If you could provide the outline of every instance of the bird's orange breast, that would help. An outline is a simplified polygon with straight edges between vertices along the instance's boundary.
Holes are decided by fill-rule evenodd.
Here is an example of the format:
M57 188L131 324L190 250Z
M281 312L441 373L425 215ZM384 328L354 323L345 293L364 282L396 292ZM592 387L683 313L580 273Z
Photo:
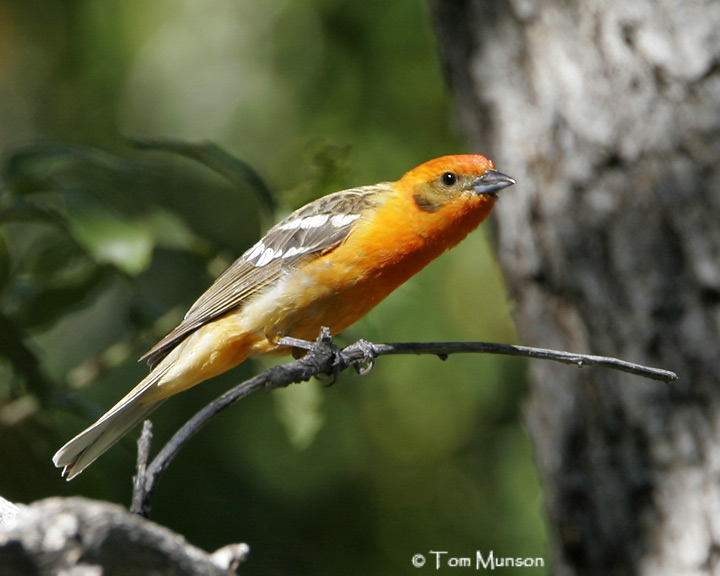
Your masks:
M276 298L277 307L266 325L266 336L272 340L286 335L311 340L316 337L320 328L327 325L334 334L340 332L364 316L398 287L447 249L457 244L485 218L492 208L492 201L475 202L470 198L459 207L448 205L440 213L426 214L419 210L407 196L395 196L371 220L359 223L344 243L331 252L306 264L287 277L285 294L292 295L290 299Z

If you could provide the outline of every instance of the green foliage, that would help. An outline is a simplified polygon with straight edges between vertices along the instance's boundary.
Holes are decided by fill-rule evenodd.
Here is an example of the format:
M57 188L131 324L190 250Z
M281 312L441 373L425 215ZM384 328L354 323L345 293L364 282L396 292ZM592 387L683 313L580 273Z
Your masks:
M55 494L82 494L128 504L135 457L133 437L119 444L70 484L62 482L49 460L55 450L115 402L147 372L135 360L169 330L207 286L279 216L317 196L346 187L393 179L432 156L466 151L449 128L451 116L426 16L417 0L386 2L275 1L267 3L223 0L195 3L81 0L48 4L41 12L19 1L0 7L0 31L9 50L0 53L5 108L0 109L3 167L0 189L0 450L3 454L0 494L20 503ZM516 360L477 357L427 358L382 358L367 377L346 373L329 389L316 382L249 398L222 415L193 441L173 464L156 493L152 516L208 550L243 539L251 545L251 559L243 573L417 574L410 561L414 554L443 549L459 557L480 550L508 556L547 556L529 442L518 420L524 389L523 365ZM474 234L415 278L337 340L512 340L514 336L503 286L483 233ZM267 365L253 360L170 401L153 415L158 444L211 398Z

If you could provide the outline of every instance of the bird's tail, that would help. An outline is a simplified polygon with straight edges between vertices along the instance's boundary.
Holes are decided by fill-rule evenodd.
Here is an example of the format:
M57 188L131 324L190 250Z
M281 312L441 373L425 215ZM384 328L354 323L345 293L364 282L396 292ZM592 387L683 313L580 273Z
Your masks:
M91 426L66 443L53 457L53 462L56 467L63 467L62 475L67 477L68 481L79 474L96 459L145 418L163 402L164 398L158 398L156 387L163 373L157 374L153 371L101 418Z

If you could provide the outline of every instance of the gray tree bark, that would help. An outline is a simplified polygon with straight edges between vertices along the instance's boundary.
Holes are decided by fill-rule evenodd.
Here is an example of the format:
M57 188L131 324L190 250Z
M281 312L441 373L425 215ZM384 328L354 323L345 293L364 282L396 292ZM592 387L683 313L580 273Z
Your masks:
M532 393L525 412L544 488L555 574L700 575L720 573L720 3L713 0L512 0L430 1L432 16L461 123L474 149L493 158L498 168L516 177L519 185L508 191L495 210L497 250L514 302L516 320L524 344L609 355L678 371L680 383L662 384L602 370L575 370L540 362L530 364Z
M164 527L129 513L123 508L113 504L77 498L50 498L17 508L10 504L3 509L10 512L0 516L0 573L5 576L145 576L152 574L171 576L231 576L250 550L245 544L231 544L209 554L187 543L183 537Z

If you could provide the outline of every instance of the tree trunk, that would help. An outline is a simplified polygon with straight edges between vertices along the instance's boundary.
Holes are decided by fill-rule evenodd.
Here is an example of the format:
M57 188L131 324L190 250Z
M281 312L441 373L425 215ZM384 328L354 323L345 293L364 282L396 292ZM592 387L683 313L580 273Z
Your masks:
M544 487L555 574L680 575L713 574L720 570L720 304L720 3L713 0L610 0L430 1L434 22L462 126L475 149L493 158L498 168L516 177L519 184L504 195L496 210L497 251L514 301L515 316L523 343L612 356L678 371L681 382L666 385L599 369L574 369L537 361L530 366L532 394L525 413Z

